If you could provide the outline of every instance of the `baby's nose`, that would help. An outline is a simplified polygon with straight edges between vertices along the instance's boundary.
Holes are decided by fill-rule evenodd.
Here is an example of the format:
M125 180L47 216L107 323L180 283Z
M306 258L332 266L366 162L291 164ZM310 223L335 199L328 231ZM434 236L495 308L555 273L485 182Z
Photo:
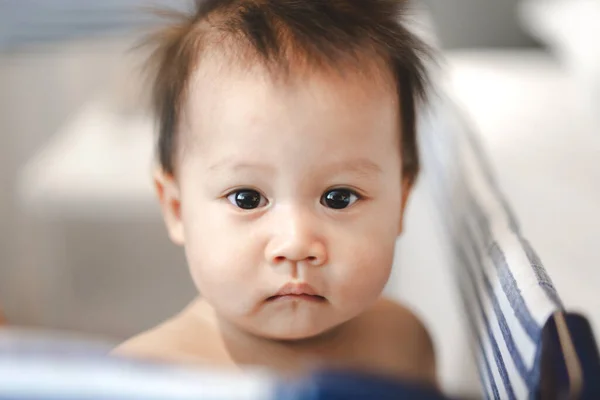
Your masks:
M286 222L279 224L265 251L265 255L271 264L276 265L287 262L304 262L316 266L320 266L326 263L327 259L327 250L322 235L318 230L316 225L309 216L298 213L286 213Z
M324 246L322 243L316 241L306 242L303 243L296 238L288 238L287 240L281 241L270 249L267 256L271 263L275 265L283 263L287 261L296 263L301 262L305 262L311 265L318 266L323 265L326 260L326 254Z

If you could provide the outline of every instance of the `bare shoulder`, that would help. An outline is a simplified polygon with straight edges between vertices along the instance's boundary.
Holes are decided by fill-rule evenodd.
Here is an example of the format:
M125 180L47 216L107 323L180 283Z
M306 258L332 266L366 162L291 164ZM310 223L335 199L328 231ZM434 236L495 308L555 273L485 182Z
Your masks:
M408 308L398 303L388 299L382 298L368 311L365 322L376 331L372 333L377 346L381 346L381 351L385 351L382 356L387 359L388 368L400 375L420 381L437 387L436 360L433 339L424 324L418 316Z
M169 357L175 350L177 346L171 327L167 324L159 326L135 336L118 345L111 353L113 356L150 359L162 361Z
M114 356L121 357L142 359L161 362L192 363L202 361L198 351L192 347L194 343L189 339L190 333L189 327L186 326L186 321L180 318L176 318L138 335L118 345L111 353Z
M388 324L390 328L396 328L408 333L428 334L424 324L421 320L415 313L405 306L392 300L385 298L380 298L371 309L369 312L372 318L377 320L379 322L384 322Z

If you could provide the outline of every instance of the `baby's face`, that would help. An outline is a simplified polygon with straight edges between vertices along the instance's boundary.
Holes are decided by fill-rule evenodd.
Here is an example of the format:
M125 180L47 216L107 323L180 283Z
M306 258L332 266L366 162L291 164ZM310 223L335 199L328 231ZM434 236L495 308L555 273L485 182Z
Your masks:
M401 229L403 199L409 187L402 188L398 106L392 83L386 86L366 77L351 74L343 78L326 73L290 83L274 82L261 72L222 71L198 73L191 83L185 120L182 127L177 179L171 190L180 203L180 217L167 218L171 236L184 246L193 278L201 294L223 320L254 334L276 339L299 339L318 335L358 315L379 297L390 273L396 239Z

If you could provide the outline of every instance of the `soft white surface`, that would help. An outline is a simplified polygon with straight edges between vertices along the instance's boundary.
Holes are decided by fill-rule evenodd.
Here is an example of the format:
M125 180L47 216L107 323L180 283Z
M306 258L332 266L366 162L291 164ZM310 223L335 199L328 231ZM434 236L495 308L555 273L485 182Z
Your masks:
M596 0L524 0L520 8L522 17L527 28L560 54L568 63L583 65L593 63L597 66L600 59L600 44L597 40L600 36L600 3Z
M598 128L600 127L600 1L596 0L525 0L521 7L521 14L525 27L540 40L548 46L551 50L567 68L579 90L583 105Z

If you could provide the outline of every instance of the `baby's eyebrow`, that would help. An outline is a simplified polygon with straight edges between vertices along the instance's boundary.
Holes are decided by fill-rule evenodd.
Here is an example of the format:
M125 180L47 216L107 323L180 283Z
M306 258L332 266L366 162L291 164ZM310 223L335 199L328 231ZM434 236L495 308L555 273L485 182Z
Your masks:
M383 171L378 164L366 158L357 158L338 161L317 166L319 170L330 174L351 173L359 175L368 175L379 174ZM229 158L216 162L208 167L209 171L213 172L226 169L233 171L248 170L261 170L265 172L272 173L276 170L276 166L261 162L240 161L236 161Z
M380 174L382 171L381 167L376 163L368 159L364 158L360 158L356 159L351 159L338 161L331 163L323 165L321 168L329 173L343 173L347 172L356 174L361 175L365 175Z
M253 169L262 170L268 172L272 172L274 169L274 167L268 164L259 162L258 163L245 161L237 161L230 159L224 159L209 166L208 169L212 172L225 169L236 171L247 169Z

